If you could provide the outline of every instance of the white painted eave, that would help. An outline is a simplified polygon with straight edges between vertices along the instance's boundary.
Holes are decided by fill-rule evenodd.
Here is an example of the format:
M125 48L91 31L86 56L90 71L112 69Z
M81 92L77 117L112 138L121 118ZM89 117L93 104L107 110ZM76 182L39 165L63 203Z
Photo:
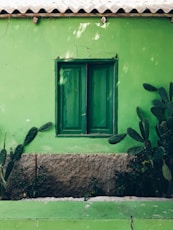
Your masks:
M56 13L60 15L68 14L68 13L76 15L77 14L105 14L108 12L111 14L117 14L122 13L126 15L135 13L136 14L158 14L156 13L163 14L173 14L173 0L0 0L0 14L11 14L9 15L16 14L29 14L27 13L36 14L42 14L40 13L48 14L52 14Z

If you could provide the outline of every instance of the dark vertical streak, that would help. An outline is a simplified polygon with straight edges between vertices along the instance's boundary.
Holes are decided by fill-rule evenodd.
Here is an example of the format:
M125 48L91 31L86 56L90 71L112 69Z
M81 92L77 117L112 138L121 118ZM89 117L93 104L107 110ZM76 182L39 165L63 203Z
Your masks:
M133 223L134 223L133 220L133 216L131 216L130 219L130 229L133 230L134 230Z

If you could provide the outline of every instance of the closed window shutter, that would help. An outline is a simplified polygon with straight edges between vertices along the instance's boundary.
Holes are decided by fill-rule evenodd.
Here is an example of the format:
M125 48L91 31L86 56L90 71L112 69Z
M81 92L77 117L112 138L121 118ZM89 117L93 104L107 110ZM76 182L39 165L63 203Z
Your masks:
M88 104L87 109L88 107L88 132L91 133L99 133L97 134L103 133L107 134L112 133L112 129L113 109L113 104L112 100L113 92L113 83L112 85L113 79L113 64L104 64L101 63L97 64L90 64L89 66L88 77Z
M85 112L85 66L83 65L75 65L63 64L59 71L59 101L58 99L59 105L59 132L63 134L69 134L67 133L74 134L81 134L85 133L85 130L86 116L84 116Z
M117 94L115 90L116 75L115 62L114 60L86 60L78 61L74 60L70 61L57 61L56 70L57 75L56 82L56 134L61 136L108 136L114 134L116 131L117 112L115 111L115 107L117 104Z

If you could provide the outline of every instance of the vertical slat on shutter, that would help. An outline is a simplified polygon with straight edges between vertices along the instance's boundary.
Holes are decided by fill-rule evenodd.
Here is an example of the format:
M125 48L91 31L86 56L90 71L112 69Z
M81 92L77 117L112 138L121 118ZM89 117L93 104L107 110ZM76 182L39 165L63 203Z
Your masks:
M108 63L106 64L99 63L97 64L90 64L88 74L88 112L89 117L88 122L88 133L109 134L113 133L112 119L113 121L113 103L112 99L113 95L113 64Z
M85 133L85 118L86 120L85 111L85 70L84 65L71 65L67 63L64 63L59 70L59 98L58 102L60 106L59 108L58 118L59 132L61 134L81 134Z

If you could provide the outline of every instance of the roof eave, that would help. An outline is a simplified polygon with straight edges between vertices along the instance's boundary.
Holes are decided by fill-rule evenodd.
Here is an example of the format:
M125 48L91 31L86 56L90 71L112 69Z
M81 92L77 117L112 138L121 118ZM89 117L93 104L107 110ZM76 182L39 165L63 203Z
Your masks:
M115 17L119 18L130 17L128 18L135 17L142 17L149 18L153 17L160 18L166 17L164 18L171 18L173 17L173 13L10 13L12 14L9 13L5 14L0 14L0 18L30 18L34 17L45 18L50 18L69 17L108 17Z

